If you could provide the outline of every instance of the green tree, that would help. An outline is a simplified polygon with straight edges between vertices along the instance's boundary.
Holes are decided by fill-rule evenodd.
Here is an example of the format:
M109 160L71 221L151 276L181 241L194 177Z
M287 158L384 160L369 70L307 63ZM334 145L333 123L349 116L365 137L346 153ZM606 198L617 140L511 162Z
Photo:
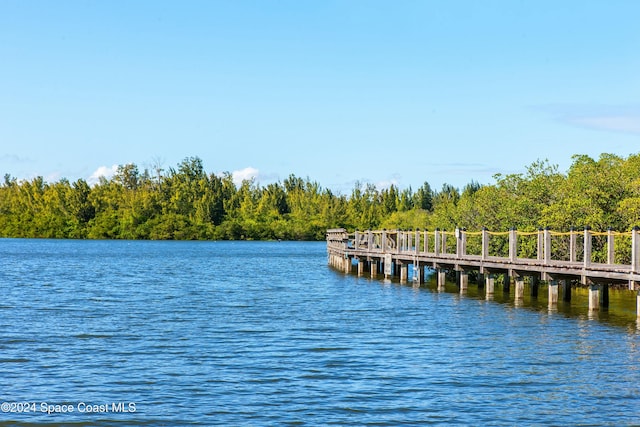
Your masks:
M415 192L414 197L414 201L413 205L416 207L426 211L431 211L433 207L433 201L434 193L429 183L425 181L423 185Z

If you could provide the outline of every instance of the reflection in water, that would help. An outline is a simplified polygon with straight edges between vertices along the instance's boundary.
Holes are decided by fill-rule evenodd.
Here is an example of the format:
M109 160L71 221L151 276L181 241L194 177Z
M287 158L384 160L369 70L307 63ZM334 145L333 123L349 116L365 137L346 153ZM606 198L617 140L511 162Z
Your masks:
M537 296L531 296L536 293L527 282L525 286L522 298L515 299L515 286L511 286L510 289L504 290L502 286L496 286L496 292L487 295L485 288L470 280L468 288L461 291L454 282L447 282L444 290L449 293L456 293L471 298L477 298L509 305L514 307L532 309L538 311L545 311L551 314L569 317L580 317L593 321L598 321L618 326L622 326L632 331L640 331L640 319L636 314L637 292L624 289L609 288L609 307L601 307L597 310L589 310L588 300L589 296L589 289L585 287L573 287L571 291L571 298L569 302L560 297L555 304L549 301L547 284L539 283ZM435 292L443 292L437 287L434 276L427 276L427 282L422 286Z

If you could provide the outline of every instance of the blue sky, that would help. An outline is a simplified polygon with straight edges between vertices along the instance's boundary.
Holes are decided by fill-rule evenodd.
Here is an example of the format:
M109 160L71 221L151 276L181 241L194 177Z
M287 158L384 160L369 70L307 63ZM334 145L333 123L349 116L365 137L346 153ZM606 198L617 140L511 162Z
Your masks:
M536 159L547 159L565 172L574 153L597 157L604 152L626 156L640 151L640 1L628 0L338 1L232 0L180 1L46 1L0 0L0 172L23 180L43 175L48 181L90 179L121 164L174 167L187 156L199 156L208 172L233 172L238 177L254 177L262 184L284 179L291 173L343 194L350 194L355 182L417 188L427 181L437 190L446 182L460 188L472 180L492 184L494 174L520 173Z

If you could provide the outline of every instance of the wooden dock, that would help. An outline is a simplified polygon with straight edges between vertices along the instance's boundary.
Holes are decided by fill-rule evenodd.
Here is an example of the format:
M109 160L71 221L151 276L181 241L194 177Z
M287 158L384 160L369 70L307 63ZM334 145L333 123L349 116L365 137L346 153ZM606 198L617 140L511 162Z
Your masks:
M482 277L486 295L493 295L495 277L502 275L505 288L515 284L515 299L523 297L525 279L529 281L536 296L539 280L548 282L549 304L557 304L559 292L565 302L571 299L571 286L589 286L589 310L598 310L608 306L608 287L615 285L638 291L640 287L640 229L636 228L628 232L595 232L588 228L558 233L545 228L534 232L511 230L504 232L492 232L486 229L474 233L460 228L452 232L441 230L371 230L349 233L344 229L330 229L326 233L329 265L346 273L357 271L358 275L397 277L400 282L424 283L425 267L435 271L438 287L443 289L447 272L456 272L456 281L462 293L466 291L471 271ZM640 292L636 297L637 314L640 318Z

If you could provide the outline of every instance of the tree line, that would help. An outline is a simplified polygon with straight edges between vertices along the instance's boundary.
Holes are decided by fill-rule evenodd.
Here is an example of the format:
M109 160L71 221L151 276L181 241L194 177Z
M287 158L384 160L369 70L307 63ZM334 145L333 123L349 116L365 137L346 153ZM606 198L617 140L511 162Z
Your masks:
M491 230L517 229L531 231L544 227L565 231L573 227L589 226L595 230L626 230L640 224L640 153L624 157L604 153L597 160L585 155L575 155L567 172L563 173L545 160L536 160L521 174L495 175L493 184L481 185L472 181L461 189L445 183L440 190L433 190L426 181L419 189L400 189L394 185L381 189L372 184L356 183L349 195L335 194L316 182L291 175L282 181L263 186L248 179L237 186L228 172L220 175L205 172L201 158L187 157L174 168L141 171L135 164L120 165L112 178L103 178L92 187L83 178L71 183L67 178L49 184L41 177L20 181L6 174L0 189L0 237L14 237L116 239L234 239L324 240L326 229L343 227L349 230L386 229L452 229L460 226L474 231L486 227Z

